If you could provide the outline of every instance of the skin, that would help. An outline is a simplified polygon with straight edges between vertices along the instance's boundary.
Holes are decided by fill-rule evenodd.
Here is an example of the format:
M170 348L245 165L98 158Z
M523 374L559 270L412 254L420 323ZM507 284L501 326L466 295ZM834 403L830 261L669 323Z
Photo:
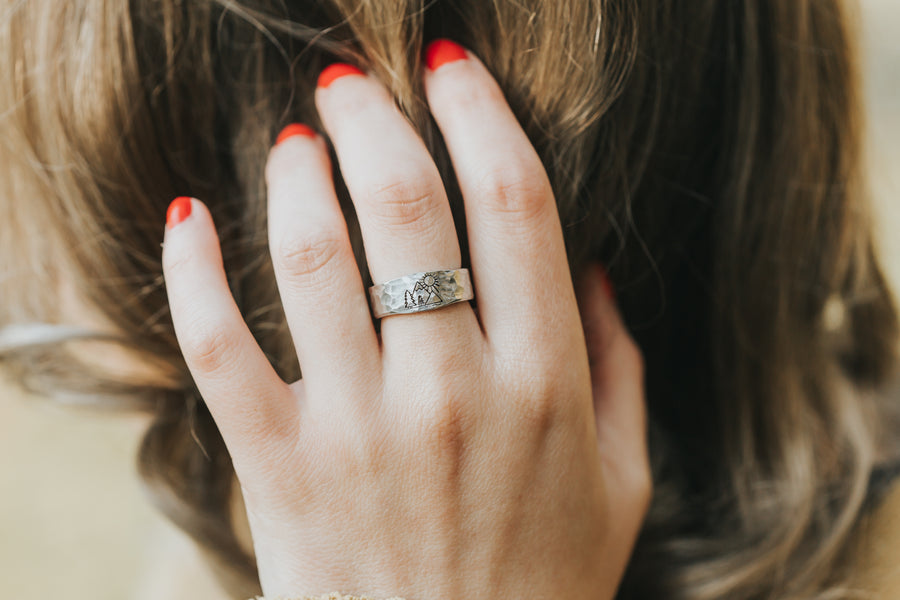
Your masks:
M646 446L642 359L596 266L579 277L578 294L569 273L556 203L541 162L488 71L472 54L425 73L427 99L450 152L464 198L478 312L467 301L434 311L385 318L378 338L335 192L324 138L294 136L273 147L267 165L269 241L279 289L304 379L288 384L280 379L256 344L229 293L214 225L204 204L194 198L190 217L165 232L163 262L173 321L183 356L228 446L244 496L264 594L273 597L337 592L413 599L479 597L614 597L652 493ZM460 250L444 187L424 144L398 110L385 88L372 76L350 74L317 91L316 104L358 213L372 279L383 281L414 272L460 266Z

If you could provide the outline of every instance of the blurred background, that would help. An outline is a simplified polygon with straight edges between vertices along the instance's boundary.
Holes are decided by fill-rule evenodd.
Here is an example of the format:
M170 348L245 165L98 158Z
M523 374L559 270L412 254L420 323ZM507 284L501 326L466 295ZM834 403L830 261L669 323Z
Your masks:
M57 407L47 402L22 395L0 381L0 580L4 597L26 600L60 597L69 600L175 600L223 598L187 538L161 518L142 495L134 466L136 448L145 424L143 418L104 415ZM886 265L897 290L900 285L900 36L900 0L861 0L865 82L868 107L869 153L872 187L881 216L880 232Z
M893 282L895 291L900 290L900 38L897 34L900 29L900 0L858 0L862 8L862 42L866 97L868 112L868 162L873 193L879 210L884 217L881 221L881 240L886 266Z

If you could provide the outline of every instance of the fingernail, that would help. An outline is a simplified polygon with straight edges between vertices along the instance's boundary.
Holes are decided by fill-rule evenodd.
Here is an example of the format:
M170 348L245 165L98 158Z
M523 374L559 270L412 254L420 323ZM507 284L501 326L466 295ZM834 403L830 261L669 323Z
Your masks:
M167 226L170 230L190 216L192 207L191 198L182 196L174 199L170 204L167 211Z
M613 285L605 268L599 265L598 266L598 272L601 279L604 294L612 301L616 302L616 293Z
M287 139L297 136L302 136L310 138L315 138L317 134L313 129L303 124L298 123L294 123L286 126L277 137L276 142L276 146Z
M364 75L363 71L352 65L344 63L334 63L327 67L320 73L317 84L321 88L326 88L331 85L334 81L342 77L350 75Z
M455 42L445 39L439 39L431 42L426 48L425 57L426 65L430 71L434 71L445 64L461 60L467 59L467 55L465 49Z

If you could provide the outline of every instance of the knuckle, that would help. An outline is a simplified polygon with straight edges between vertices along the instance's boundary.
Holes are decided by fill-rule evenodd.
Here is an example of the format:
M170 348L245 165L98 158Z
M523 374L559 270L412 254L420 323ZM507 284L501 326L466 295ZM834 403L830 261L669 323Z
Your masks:
M518 419L524 426L526 430L538 432L544 432L549 430L557 415L549 396L545 395L534 395L520 403L518 407Z
M542 167L538 165L539 170L526 168L524 164L491 169L482 176L477 187L478 192L485 206L493 212L506 217L528 220L541 216L546 211L552 197L552 192L548 181L541 175Z
M318 278L336 259L343 252L345 244L342 237L329 229L325 229L311 234L298 232L289 234L277 244L274 258L277 268L287 277L295 279L300 278L305 280Z
M462 382L471 381L463 374L472 372L466 358L448 358L433 362L423 379L429 390L438 392L429 395L427 402L420 404L417 419L419 423L417 442L424 442L432 452L443 459L451 459L461 453L466 436L473 422L475 408L471 399L475 395L471 386Z
M465 403L457 394L451 394L440 399L429 406L423 419L423 434L422 439L426 440L428 445L439 455L446 458L458 457L462 452L466 433L469 427Z
M536 432L546 432L561 415L558 399L561 394L550 377L535 375L524 378L509 386L516 390L514 397L518 399L516 403L516 417L520 426L526 430Z
M371 216L387 228L397 228L420 229L427 228L427 221L438 207L441 196L439 190L427 180L431 175L422 174L419 176L409 177L386 183L375 183L370 186L367 195Z
M229 368L232 361L230 353L230 337L225 328L215 323L203 320L194 319L180 342L185 360L192 369L208 375L220 372Z
M589 386L577 377L560 377L559 373L571 373L571 365L566 363L565 359L548 360L546 356L520 353L507 358L503 369L504 375L503 384L506 396L516 398L515 415L520 427L536 432L545 432L557 424L568 425L583 419L583 406L587 402L586 395L590 394ZM565 353L558 353L561 358L568 355Z

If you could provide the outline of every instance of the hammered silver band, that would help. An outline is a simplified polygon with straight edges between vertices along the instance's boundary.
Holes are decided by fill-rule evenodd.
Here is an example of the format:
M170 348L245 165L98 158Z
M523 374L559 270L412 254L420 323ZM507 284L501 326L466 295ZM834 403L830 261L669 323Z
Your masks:
M414 273L380 284L371 286L368 291L375 318L398 314L406 314L442 308L458 302L474 299L474 294L468 269L448 269Z

